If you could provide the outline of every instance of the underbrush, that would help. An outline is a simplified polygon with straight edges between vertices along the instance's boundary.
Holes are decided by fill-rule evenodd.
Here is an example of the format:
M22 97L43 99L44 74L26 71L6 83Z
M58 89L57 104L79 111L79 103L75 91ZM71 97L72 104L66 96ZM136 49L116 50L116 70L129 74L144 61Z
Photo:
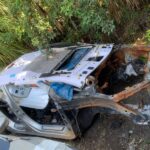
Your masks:
M28 1L14 0L10 1L4 0L0 0L0 66L4 66L12 61L22 54L30 50L47 47L50 43L59 42L63 42L76 43L74 42L100 43L104 42L105 43L133 43L139 38L150 42L150 6L148 0L82 0L54 0L44 1L40 0Z

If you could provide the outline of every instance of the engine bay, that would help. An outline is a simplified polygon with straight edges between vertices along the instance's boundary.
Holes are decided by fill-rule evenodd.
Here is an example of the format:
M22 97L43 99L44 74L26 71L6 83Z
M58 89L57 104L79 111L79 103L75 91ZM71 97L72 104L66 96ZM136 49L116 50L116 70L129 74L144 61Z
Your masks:
M144 68L146 64L145 62L146 61L139 57L137 58L130 57L130 59L126 60L127 54L123 51L119 51L119 50L115 52L103 63L103 65L99 67L98 67L96 71L93 74L97 81L97 92L103 93L108 95L112 95L116 93L120 92L126 88L126 87L131 86L144 80Z

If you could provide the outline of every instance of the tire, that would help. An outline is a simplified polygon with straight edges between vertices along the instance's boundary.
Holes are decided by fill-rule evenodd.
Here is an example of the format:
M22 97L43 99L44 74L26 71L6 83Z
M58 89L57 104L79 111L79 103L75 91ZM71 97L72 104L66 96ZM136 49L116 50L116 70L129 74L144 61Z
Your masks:
M90 128L95 118L96 114L98 114L98 111L95 109L89 108L86 108L79 110L78 117L77 115L78 124L80 128L81 132L85 132L86 130Z

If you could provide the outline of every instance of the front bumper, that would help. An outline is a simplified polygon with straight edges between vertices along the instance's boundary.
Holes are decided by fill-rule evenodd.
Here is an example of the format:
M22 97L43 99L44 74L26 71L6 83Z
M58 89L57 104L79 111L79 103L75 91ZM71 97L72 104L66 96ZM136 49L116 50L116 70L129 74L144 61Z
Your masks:
M139 88L139 83L138 85L131 88L130 90L128 89L116 95L112 96L108 96L101 94L96 94L91 97L88 96L87 98L81 96L70 102L69 105L64 103L61 105L63 109L64 110L73 109L77 108L78 109L90 107L100 107L108 108L113 110L115 110L111 112L114 114L115 113L124 115L132 119L136 124L147 125L149 124L150 120L150 105L144 106L143 108L145 109L139 109L137 105L130 105L128 104L124 105L121 103L115 101L117 100L121 100L128 97L127 96L128 92L130 97L130 93L135 94L132 91L138 92L141 88ZM9 93L7 89L4 85L3 90L4 94L8 96L5 96L5 101L7 102L9 109L13 112L16 117L18 121L16 122L12 121L9 121L8 129L12 132L26 134L31 135L35 135L39 136L48 137L67 139L74 139L77 135L77 133L75 132L70 124L64 125L42 125L38 123L33 120L22 110L20 106L17 105L10 94ZM120 99L115 97L119 95L124 96ZM144 86L146 84L147 86L147 83L143 82Z
M16 133L18 133L30 135L34 135L46 137L49 137L63 139L73 139L77 136L76 135L72 128L68 126L64 125L43 125L36 122L29 117L21 108L21 107L16 104L12 97L9 93L6 87L5 86L2 88L5 96L5 100L8 105L9 109L13 112L16 117L17 122L16 122L13 120L9 119L9 122L7 122L7 127L9 131Z

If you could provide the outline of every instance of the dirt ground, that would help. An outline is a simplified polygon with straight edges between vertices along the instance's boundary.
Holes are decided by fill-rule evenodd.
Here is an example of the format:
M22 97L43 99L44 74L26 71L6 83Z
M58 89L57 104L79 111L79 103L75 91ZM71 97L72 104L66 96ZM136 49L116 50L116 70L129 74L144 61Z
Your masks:
M119 116L112 117L110 116L106 116L102 122L100 119L100 117L98 118L97 119L90 129L85 133L83 137L79 139L79 138L71 142L70 143L79 150L150 150L150 127L146 126L139 126L135 125L130 121ZM112 127L114 126L113 123L119 120L120 121L121 119L122 125L119 127Z
M70 142L69 143L79 150L150 150L150 126L145 126L135 125L132 121L125 117L118 115L113 116L111 115L106 115L102 117L100 115L95 121L89 130L84 133L83 137L82 137ZM144 91L145 92L141 92L130 99L135 100L144 98L144 100L149 101L149 99L148 94Z

